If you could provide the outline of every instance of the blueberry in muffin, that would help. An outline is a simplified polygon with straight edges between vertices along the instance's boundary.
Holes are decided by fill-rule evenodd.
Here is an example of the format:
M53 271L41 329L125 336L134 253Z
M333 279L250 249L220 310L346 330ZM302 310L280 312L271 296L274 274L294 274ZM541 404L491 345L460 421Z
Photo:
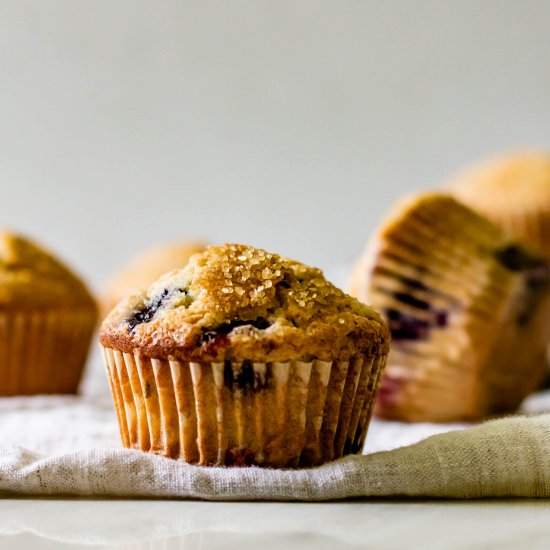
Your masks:
M257 465L275 467L312 466L362 449L381 372L388 352L389 334L386 324L376 312L325 281L321 271L251 246L228 244L194 255L184 269L169 272L146 290L122 302L103 323L100 336L124 445L203 465Z

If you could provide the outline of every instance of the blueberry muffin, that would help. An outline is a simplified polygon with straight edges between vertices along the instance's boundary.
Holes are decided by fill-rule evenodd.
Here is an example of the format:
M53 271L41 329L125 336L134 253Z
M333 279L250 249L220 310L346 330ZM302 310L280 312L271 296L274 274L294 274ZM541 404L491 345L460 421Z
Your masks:
M205 249L206 245L198 241L187 241L168 244L151 249L139 255L113 277L108 284L101 303L102 312L106 315L122 300L141 290L146 288L165 273L185 266L192 255Z
M550 154L541 152L523 152L494 159L468 169L454 178L450 185L450 192L460 200L505 229L523 239L550 259Z
M83 282L57 259L32 242L20 236L5 232L0 235L0 395L6 396L50 393L72 393L76 392L86 359L92 334L97 321L97 308L94 300Z
M392 334L392 347L377 403L376 414L387 419L436 422L471 421L516 410L526 396L537 388L544 374L546 344L550 336L549 311L550 268L544 258L506 234L503 230L449 196L441 195L421 195L405 203L392 213L372 240L357 265L352 280L352 293L380 310L388 323Z
M146 291L134 295L116 307L102 325L100 336L124 445L201 465L257 465L273 467L292 467L316 465L362 449L382 369L388 352L389 332L380 315L327 282L320 271L260 249L228 243L193 256L185 268L164 275Z

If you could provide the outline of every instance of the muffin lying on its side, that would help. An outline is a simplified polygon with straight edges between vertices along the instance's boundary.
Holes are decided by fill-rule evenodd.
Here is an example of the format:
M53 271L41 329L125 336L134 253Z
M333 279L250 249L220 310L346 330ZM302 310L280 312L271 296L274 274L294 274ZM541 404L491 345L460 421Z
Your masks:
M392 347L377 403L376 414L391 419L440 422L469 421L516 410L526 396L537 388L545 372L546 345L550 336L549 310L550 268L543 258L512 239L498 227L449 196L441 195L422 195L406 203L394 212L372 240L353 273L352 294L378 308L388 321L392 335Z
M103 323L100 336L117 411L124 445L203 465L253 464L275 467L291 467L315 465L362 449L380 374L388 352L389 330L378 314L330 284L318 270L268 252L243 245L223 245L193 256L185 269L168 273L143 293L135 295L116 308Z
M97 308L94 300L83 282L54 257L23 237L5 232L0 234L0 395L6 396L35 394L76 393L86 359L92 334L97 321Z

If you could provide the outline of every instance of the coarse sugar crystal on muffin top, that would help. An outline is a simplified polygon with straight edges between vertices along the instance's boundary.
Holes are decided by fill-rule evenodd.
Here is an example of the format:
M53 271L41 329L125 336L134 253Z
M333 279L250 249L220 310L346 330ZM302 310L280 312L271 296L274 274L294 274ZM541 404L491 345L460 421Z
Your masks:
M193 256L185 268L167 273L148 289L127 299L111 312L103 324L100 337L102 345L129 352L138 349L144 356L191 361L218 361L227 360L278 361L319 359L329 361L336 359L342 360L388 348L389 332L383 319L372 309L344 293L325 279L321 271L266 251L243 245L227 244L219 247L210 247L204 252Z

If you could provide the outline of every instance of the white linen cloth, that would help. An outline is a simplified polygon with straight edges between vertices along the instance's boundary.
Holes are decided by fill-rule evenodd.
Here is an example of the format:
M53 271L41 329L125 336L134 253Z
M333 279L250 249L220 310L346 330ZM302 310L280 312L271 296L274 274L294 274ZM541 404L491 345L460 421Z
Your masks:
M396 497L400 496L450 498L507 497L550 497L550 414L511 417L464 429L465 425L404 424L374 420L367 436L366 456L352 456L313 469L291 470L273 470L258 468L213 468L199 467L137 451L121 449L114 410L109 395L92 393L79 397L0 398L0 493L24 495L72 495L102 497L146 497L191 498L212 500L325 500L358 497ZM527 403L527 411L550 410L550 395L541 394Z

